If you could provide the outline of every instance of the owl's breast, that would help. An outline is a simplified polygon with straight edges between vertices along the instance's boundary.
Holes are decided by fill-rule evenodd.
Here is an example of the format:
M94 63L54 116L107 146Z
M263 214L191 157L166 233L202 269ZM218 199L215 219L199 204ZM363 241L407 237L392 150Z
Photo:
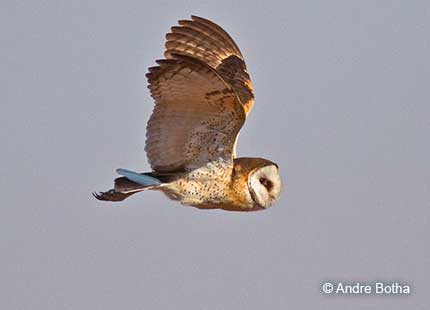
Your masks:
M232 173L233 169L231 165L227 165L222 162L212 162L205 166L193 171L162 188L162 191L171 199L180 201L183 204L205 209L213 209L218 208L230 210L241 210L248 207L250 198L240 194L246 184L233 184L232 179Z

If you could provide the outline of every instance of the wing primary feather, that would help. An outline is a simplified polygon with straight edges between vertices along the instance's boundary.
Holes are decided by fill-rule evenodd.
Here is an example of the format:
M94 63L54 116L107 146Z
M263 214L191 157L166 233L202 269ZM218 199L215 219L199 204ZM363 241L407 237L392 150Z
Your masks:
M232 45L232 46L241 57L243 55L242 54L238 46L229 34L221 27L213 22L209 20L195 15L191 15L191 19L194 21L200 22L200 23L204 24L215 31L224 38L225 38L228 43Z

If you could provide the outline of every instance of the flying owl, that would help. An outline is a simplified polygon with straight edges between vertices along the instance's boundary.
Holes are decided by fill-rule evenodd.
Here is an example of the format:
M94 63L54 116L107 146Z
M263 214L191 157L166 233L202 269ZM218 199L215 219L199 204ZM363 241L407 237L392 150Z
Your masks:
M97 199L107 201L121 201L134 194L146 190L159 190L172 199L188 205L203 209L220 209L232 211L256 211L268 208L280 197L281 181L277 164L269 160L261 158L237 158L235 149L239 132L254 103L253 87L241 52L229 34L216 24L204 18L192 16L190 20L180 20L166 36L164 59L156 61L158 66L150 67L147 76L150 92L155 101L155 107L147 124L146 143L145 148L152 172L138 173L123 169L116 170L122 176L114 180L114 188L106 192L93 193Z

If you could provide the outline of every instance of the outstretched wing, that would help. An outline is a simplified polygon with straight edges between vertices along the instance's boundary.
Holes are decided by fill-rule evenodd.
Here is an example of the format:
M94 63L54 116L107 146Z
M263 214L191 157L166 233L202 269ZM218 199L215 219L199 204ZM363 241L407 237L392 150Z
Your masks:
M235 141L237 135L245 120L244 110L235 92L214 69L196 59L185 56L176 55L177 59L162 60L157 62L160 66L151 68L148 77L151 93L156 102L153 112L147 126L147 139L145 149L152 169L157 172L167 172L192 170L212 161L222 158L228 161L232 160Z
M236 44L227 32L214 23L206 19L195 16L191 16L191 20L182 20L178 21L180 26L175 26L171 28L171 33L166 34L165 53L165 57L168 59L174 58L172 54L184 54L200 60L216 70L222 77L235 91L239 97L247 115L253 106L254 100L253 87L241 52Z
M243 58L237 46L227 33L218 26L207 20L193 16L191 21L179 21L180 27L172 27L172 33L167 34L166 50L165 55L167 59L158 61L159 66L150 68L147 76L151 93L156 103L147 127L146 151L152 169L157 172L185 171L194 169L219 158L232 162L235 155L235 141L240 130L253 103L252 87Z

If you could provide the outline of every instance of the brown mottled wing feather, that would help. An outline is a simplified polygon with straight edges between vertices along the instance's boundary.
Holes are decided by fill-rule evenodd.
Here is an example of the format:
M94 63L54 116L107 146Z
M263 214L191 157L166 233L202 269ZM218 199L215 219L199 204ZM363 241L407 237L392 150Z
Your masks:
M166 35L166 45L165 57L168 59L174 59L173 54L183 54L191 57L196 58L217 70L220 75L234 90L240 99L246 114L251 110L254 100L253 88L244 59L238 47L230 36L221 27L206 19L192 15L191 20L179 20L179 26L171 27L171 32Z
M245 120L245 112L235 91L213 68L198 59L182 55L171 54L172 59L156 61L160 66L150 68L148 74L149 88L156 103L153 112L147 126L147 137L145 149L152 168L156 173L192 170L214 160L221 158L232 162L236 137Z

